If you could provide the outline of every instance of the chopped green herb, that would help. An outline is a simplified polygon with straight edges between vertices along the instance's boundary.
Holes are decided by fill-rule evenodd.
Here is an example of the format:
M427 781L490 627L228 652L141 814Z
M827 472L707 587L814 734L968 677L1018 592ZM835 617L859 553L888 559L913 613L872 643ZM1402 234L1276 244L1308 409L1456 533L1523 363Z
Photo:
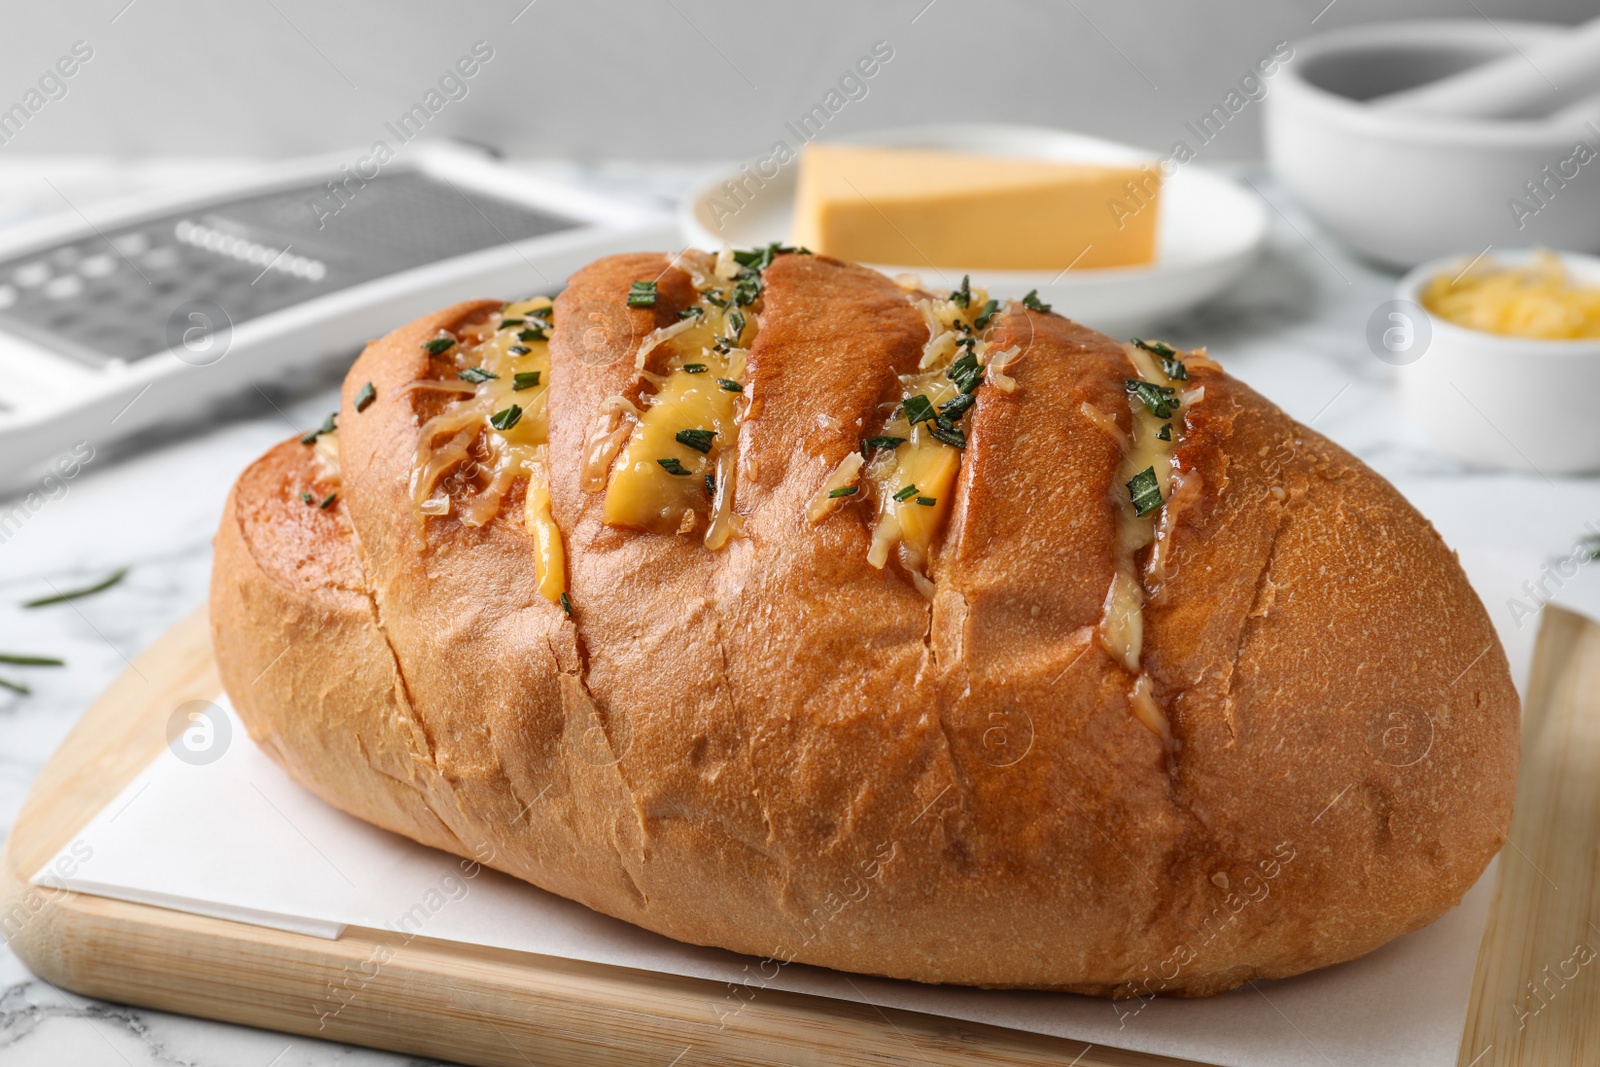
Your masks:
M434 355L441 355L447 351L456 344L456 339L445 336L440 336L423 343L422 347Z
M974 320L974 327L979 330L985 329L999 309L998 299L989 299Z
M972 407L976 400L975 396L970 393L963 393L951 399L943 402L939 406L939 413L942 418L950 420L958 420Z
M733 255L736 262L744 267L759 271L767 268L778 254L791 253L806 255L812 254L806 249L787 246L774 242L762 248L745 251L734 251Z
M101 581L89 586L57 593L22 603L22 608L35 608L73 600L99 593L116 585L126 577L129 569L125 567L117 570Z
M686 476L692 473L688 469L684 468L679 460L673 456L668 458L658 459L655 461L670 474L678 476Z
M902 444L906 443L906 438L889 435L880 435L861 440L861 450L864 459L870 460L875 453L881 450L892 450Z
M713 289L700 290L701 296L709 303L721 309L726 309L729 305L729 301L720 295L717 290Z
M362 386L355 397L353 405L356 412L361 413L376 400L376 394L374 384L369 381Z
M724 390L731 392L742 392L742 385L735 381L723 378L717 378L718 385Z
M965 449L967 442L965 435L960 430L953 427L946 427L936 424L929 428L932 436L943 442L959 449Z
M1172 423L1164 423L1156 435L1157 439L1164 441L1171 441L1171 435Z
M716 482L715 475L711 473L706 473L703 479L708 495L715 496L716 490Z
M1177 398L1173 395L1174 391L1171 387L1160 386L1137 379L1125 379L1126 390L1144 404L1149 411L1158 418L1167 419L1179 405Z
M736 280L733 290L733 303L739 307L752 305L761 296L762 286L760 275L751 273Z
M685 319L705 314L703 309L698 306L691 306L681 309L678 313L678 319Z
M960 288L950 293L949 300L957 306L963 308L969 307L971 302L970 281L970 275L964 275Z
M21 683L12 681L5 678L0 678L0 687L24 696L31 694L31 689L27 686Z
M956 384L963 394L971 394L982 382L984 370L973 352L969 351L952 363L946 374L947 378Z
M709 453L717 431L691 428L678 431L674 436L677 442L704 454Z
M1159 358L1164 372L1168 378L1175 380L1188 380L1188 373L1185 365L1174 348L1162 342L1148 342L1133 337L1132 342L1138 347L1155 355Z
M707 368L705 364L701 363L687 363L682 366L684 372L690 374L697 374L705 372Z
M1171 357L1176 355L1176 350L1163 342L1148 342L1139 338L1132 338L1132 343L1142 349L1160 357Z
M562 592L559 597L560 606L567 617L572 617L572 608L569 596L566 592Z
M934 506L937 502L937 498L919 495L915 498L918 505L929 507Z
M652 308L656 306L657 292L657 281L636 281L631 284L626 302L628 307L643 308Z
M1140 472L1127 482L1126 486L1130 493L1130 498L1136 510L1136 515L1144 516L1162 505L1162 500L1158 480L1152 466Z
M334 503L338 495L336 491L324 498L318 506L320 510L326 510Z
M521 329L517 335L518 340L522 342L532 342L548 340L548 332L546 328L530 328Z
M518 344L509 346L508 351L512 356L518 356L527 355L531 350L526 346Z
M516 425L522 416L523 410L519 405L513 404L493 414L490 419L490 423L496 430L507 431Z
M499 324L498 329L503 330L524 325L525 320L522 318L505 318Z
M476 384L496 379L500 376L486 370L480 366L472 366L458 372L457 377L462 380Z
M860 491L858 486L850 485L852 486L843 486L831 489L828 495L830 499L836 499L851 496L856 494Z
M1164 372L1170 379L1187 381L1189 377L1186 367L1182 360L1175 358L1162 358L1162 364Z
M917 488L913 483L902 488L893 495L893 499L902 502L916 496L918 492Z
M337 429L337 413L329 415L318 429L309 432L300 439L301 443L305 445L313 445L320 435L334 433Z
M932 404L924 394L915 394L903 400L902 411L908 423L914 425L922 421L935 419L935 412Z
M65 666L65 661L59 658L33 655L0 653L0 663L21 666L45 666L56 667Z
M733 339L737 340L742 333L746 322L745 316L739 312L735 312L728 316L728 322Z
M1051 305L1043 303L1038 299L1037 289L1029 291L1022 299L1022 303L1027 309L1042 313L1047 313L1051 311Z
M539 386L541 379L542 373L537 370L526 372L514 373L513 384L514 391L520 391Z
M314 503L315 497L308 491L302 491L299 495L302 502L308 505Z

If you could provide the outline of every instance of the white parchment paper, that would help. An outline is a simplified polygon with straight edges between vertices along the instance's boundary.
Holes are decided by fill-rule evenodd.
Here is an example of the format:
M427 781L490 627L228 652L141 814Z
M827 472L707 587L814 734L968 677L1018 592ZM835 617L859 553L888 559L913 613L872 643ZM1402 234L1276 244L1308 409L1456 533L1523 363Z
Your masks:
M771 988L888 1006L1234 1067L1345 1067L1385 1063L1445 1067L1456 1063L1476 957L1491 895L1493 866L1457 907L1431 926L1397 940L1364 958L1285 981L1255 983L1210 1000L1109 1001L1062 994L973 990L862 977L799 965L786 966L678 943L604 916L495 872L415 844L335 811L296 785L252 743L224 701L229 739L216 761L197 765L166 749L34 877L37 883L334 938L348 925L730 982L722 1003L707 1005L713 1020ZM1546 562L1526 553L1463 553L1463 559L1503 636L1519 685L1525 681L1535 625L1508 603ZM1560 597L1586 608L1600 584L1581 574ZM336 997L319 1010L339 1011Z

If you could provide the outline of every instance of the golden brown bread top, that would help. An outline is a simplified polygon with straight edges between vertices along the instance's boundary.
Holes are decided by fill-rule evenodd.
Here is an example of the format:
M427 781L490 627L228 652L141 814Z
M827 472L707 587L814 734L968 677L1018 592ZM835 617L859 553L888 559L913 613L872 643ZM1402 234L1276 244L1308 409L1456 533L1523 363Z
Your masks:
M871 566L872 504L852 498L813 526L805 508L840 461L878 428L928 341L928 326L902 287L870 270L818 256L779 255L768 269L745 379L736 506L744 531L714 551L698 537L611 527L580 476L585 439L607 397L645 394L634 353L696 298L689 276L660 255L612 256L578 272L557 300L548 392L550 506L565 543L572 616L536 593L520 483L485 526L414 514L408 488L420 427L442 401L409 385L455 373L421 342L499 312L480 301L428 315L369 347L347 378L339 421L340 499L322 516L295 500L316 471L287 444L244 475L219 538L214 604L223 677L253 733L322 796L381 824L467 854L487 837L501 868L609 913L695 943L928 981L1051 986L1095 992L1218 991L1251 977L1286 975L1363 953L1453 905L1493 853L1509 814L1516 757L1516 698L1488 620L1447 548L1399 494L1361 464L1202 359L1189 369L1204 398L1181 409L1176 455L1184 487L1164 508L1167 563L1147 572L1141 669L1171 725L1171 746L1131 711L1132 673L1100 639L1125 501L1119 445L1086 410L1132 434L1125 347L1062 317L1008 304L990 324L991 351L1018 345L1013 391L978 390L945 524L927 561L928 597L900 564ZM368 656L373 692L360 700L315 681ZM1417 760L1383 740L1395 717L1430 738ZM626 306L634 281L657 282L655 307ZM297 609L250 613L266 590ZM359 414L353 401L368 381L378 399Z

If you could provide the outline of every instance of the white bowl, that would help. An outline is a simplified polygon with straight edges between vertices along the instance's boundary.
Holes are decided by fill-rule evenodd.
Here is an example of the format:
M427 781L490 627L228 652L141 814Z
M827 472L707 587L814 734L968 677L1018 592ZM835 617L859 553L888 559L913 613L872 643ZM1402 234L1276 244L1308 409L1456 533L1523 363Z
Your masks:
M1423 263L1400 280L1396 298L1414 304L1431 334L1418 358L1397 368L1399 404L1404 418L1421 428L1439 450L1475 466L1549 475L1600 472L1600 418L1593 409L1593 382L1600 378L1600 340L1544 340L1487 333L1458 325L1423 310L1420 295L1427 282L1444 271L1460 271L1472 257L1471 253ZM1600 287L1600 258L1578 254L1559 255L1576 282ZM1534 250L1495 251L1496 261L1506 265L1526 263Z
M1045 272L944 269L938 272L923 265L872 264L886 274L911 273L923 276L931 285L955 287L964 273L1000 297L1020 297L1033 288L1059 312L1111 333L1142 328L1214 296L1232 282L1257 255L1266 238L1268 218L1261 200L1226 178L1186 164L1162 183L1156 262L1146 266ZM1154 162L1159 154L1125 145L1048 128L989 124L937 124L854 134L841 141L1071 161L1125 163ZM797 164L790 163L758 190L747 180L748 203L719 223L711 209L714 197L726 201L725 182L745 180L737 170L721 173L691 191L679 205L679 222L689 244L707 248L760 246L790 238Z
M1523 187L1571 158L1580 139L1600 153L1600 130L1533 122L1483 121L1385 114L1362 103L1364 99L1405 88L1545 40L1566 27L1513 21L1469 19L1369 23L1296 42L1296 54L1272 80L1264 115L1267 156L1282 181L1325 226L1362 254L1403 268L1464 249L1544 244L1590 251L1600 249L1600 159L1576 167L1576 175L1540 205ZM1517 219L1508 203L1518 197L1538 213Z

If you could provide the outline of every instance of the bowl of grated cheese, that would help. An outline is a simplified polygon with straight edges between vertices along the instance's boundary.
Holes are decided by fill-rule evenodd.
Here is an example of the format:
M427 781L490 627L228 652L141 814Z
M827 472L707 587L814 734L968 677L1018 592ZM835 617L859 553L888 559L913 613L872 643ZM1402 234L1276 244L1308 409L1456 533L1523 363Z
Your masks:
M1439 259L1420 265L1400 280L1396 296L1425 318L1430 340L1416 358L1397 368L1399 406L1406 419L1420 427L1438 449L1473 466L1548 475L1600 473L1600 416L1583 396L1583 385L1600 374L1600 257L1536 248Z

